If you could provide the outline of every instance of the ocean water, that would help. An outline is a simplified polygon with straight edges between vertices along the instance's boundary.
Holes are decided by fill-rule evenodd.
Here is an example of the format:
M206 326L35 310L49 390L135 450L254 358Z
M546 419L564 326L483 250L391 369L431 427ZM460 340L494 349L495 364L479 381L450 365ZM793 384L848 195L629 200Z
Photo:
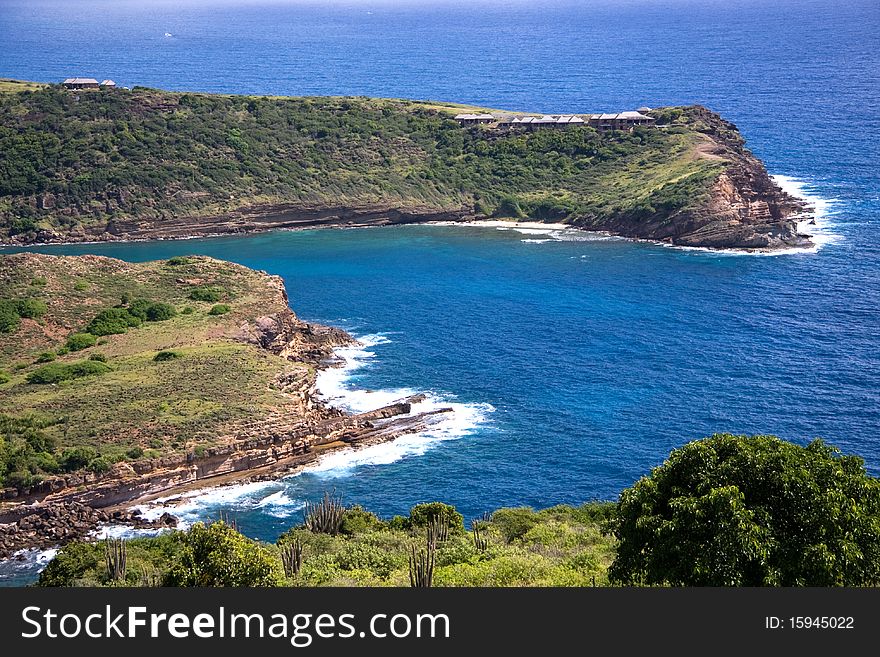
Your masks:
M818 211L819 249L763 256L684 250L561 229L437 226L292 232L203 240L40 248L46 253L97 253L137 261L195 252L228 259L284 276L293 308L305 319L341 326L362 338L362 347L343 350L348 367L321 374L320 389L334 403L360 411L415 392L429 392L424 408L453 405L453 415L427 433L358 452L336 453L305 473L287 479L202 492L145 509L154 514L169 506L187 522L229 514L251 536L270 540L301 518L302 505L330 490L385 515L404 513L414 503L441 498L471 517L505 504L541 506L612 498L685 442L719 431L773 433L802 443L818 436L864 458L871 473L880 474L880 176L876 165L880 151L880 11L876 2L710 2L703 0L503 4L353 2L349 3L219 2L56 2L0 1L0 76L52 81L71 75L111 77L121 84L231 92L287 94L358 94L442 99L524 110L591 111L701 102L737 123L754 151L786 188L812 199ZM36 571L32 554L24 562L0 568L0 583L22 583Z

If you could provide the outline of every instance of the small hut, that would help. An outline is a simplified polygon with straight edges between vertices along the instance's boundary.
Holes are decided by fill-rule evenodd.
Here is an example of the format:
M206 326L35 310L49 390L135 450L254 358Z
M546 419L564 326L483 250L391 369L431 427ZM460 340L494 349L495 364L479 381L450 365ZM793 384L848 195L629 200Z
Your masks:
M97 80L93 78L85 78L76 77L65 79L62 84L69 89L96 89L100 86Z

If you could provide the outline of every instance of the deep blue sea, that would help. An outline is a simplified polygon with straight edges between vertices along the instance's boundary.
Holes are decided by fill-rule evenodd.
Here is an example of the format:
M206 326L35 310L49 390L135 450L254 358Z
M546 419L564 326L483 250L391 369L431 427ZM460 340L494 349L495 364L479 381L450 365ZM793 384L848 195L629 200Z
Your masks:
M0 0L0 76L53 82L73 75L115 79L120 85L262 94L368 95L450 100L520 110L581 112L703 102L739 125L754 152L783 183L818 202L822 247L815 251L762 257L683 250L565 231L432 226L274 233L223 239L42 248L46 253L97 253L137 261L199 252L283 275L294 309L302 318L341 326L364 338L364 347L346 351L349 367L322 376L322 390L349 408L364 408L413 391L430 391L430 405L455 404L455 416L431 433L357 453L332 456L317 469L283 481L216 491L185 500L176 510L188 521L228 512L249 535L270 540L301 518L301 504L330 490L385 515L404 512L417 501L446 500L471 517L502 505L544 505L612 498L683 443L718 431L774 433L802 443L818 436L864 458L871 473L880 474L880 72L880 5L874 0L691 1L539 2L171 2ZM30 572L5 566L0 582L24 582Z

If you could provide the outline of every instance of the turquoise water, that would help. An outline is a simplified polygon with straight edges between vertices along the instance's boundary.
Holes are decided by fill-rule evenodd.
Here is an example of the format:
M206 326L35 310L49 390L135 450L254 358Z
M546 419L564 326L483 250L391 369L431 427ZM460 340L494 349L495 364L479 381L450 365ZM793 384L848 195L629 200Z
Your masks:
M785 184L818 198L825 232L818 252L761 257L688 251L566 232L526 233L510 230L433 226L303 232L178 242L47 247L48 253L99 253L136 261L199 252L283 275L294 309L305 319L341 326L366 339L364 348L346 353L353 367L322 377L322 389L338 403L359 409L413 391L430 391L432 406L455 403L455 417L428 434L354 455L334 456L319 469L281 482L210 492L175 508L188 521L228 511L253 536L270 539L300 518L299 507L329 489L386 515L403 512L416 502L443 498L471 516L501 505L535 505L613 498L677 446L715 431L770 432L802 443L818 435L865 458L870 471L880 474L880 253L876 239L880 215L880 177L876 166L880 134L880 12L876 3L649 1L465 7L460 4L397 8L382 3L324 6L277 2L237 8L221 3L152 3L149 12L135 3L16 1L0 3L0 75L51 81L73 74L113 77L122 84L261 93L331 93L434 98L549 111L608 110L702 101L739 124L754 151ZM104 26L85 40L80 35L96 20Z

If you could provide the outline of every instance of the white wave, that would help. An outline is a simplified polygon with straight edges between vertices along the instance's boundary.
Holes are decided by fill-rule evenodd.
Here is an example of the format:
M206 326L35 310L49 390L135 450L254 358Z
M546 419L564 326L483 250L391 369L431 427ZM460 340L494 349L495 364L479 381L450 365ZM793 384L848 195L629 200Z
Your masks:
M816 252L825 245L837 243L842 240L842 236L834 232L834 222L832 217L839 213L839 199L825 198L817 194L815 185L800 179L783 175L773 175L773 179L784 191L807 202L812 207L812 216L804 217L798 224L798 232L809 235L815 246L811 251Z
M428 393L424 401L412 405L411 415L450 407L453 411L442 416L422 432L401 436L393 441L361 448L348 448L327 453L316 462L278 481L263 481L190 491L156 500L138 507L145 518L154 519L167 511L180 519L179 528L183 528L200 519L205 519L208 509L220 507L259 508L276 517L289 517L291 513L304 507L306 501L293 498L283 482L308 473L327 479L347 476L360 466L389 464L409 456L421 455L442 442L467 436L489 421L489 415L496 409L488 403L466 403L451 401L448 395ZM332 367L319 372L317 386L325 402L353 413L371 411L417 393L408 388L369 390L356 387L357 371L365 367L377 355L371 348L391 342L386 334L370 334L358 338L359 344L335 349L335 355L345 362L339 367Z
M556 241L557 240L551 239L521 239L523 240L519 240L523 243L533 243L538 244Z

